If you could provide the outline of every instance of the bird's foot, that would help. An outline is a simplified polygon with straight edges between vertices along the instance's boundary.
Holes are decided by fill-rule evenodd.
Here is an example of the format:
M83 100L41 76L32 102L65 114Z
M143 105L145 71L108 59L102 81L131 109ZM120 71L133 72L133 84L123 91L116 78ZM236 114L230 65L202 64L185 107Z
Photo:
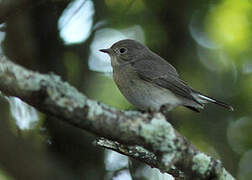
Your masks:
M159 112L157 109L150 107L148 109L144 110L140 110L141 113L146 113L154 115L152 114Z
M160 113L164 115L167 120L170 119L171 113L170 111L174 108L169 105L165 104L161 106L159 110Z
M163 114L167 114L170 110L171 112L171 106L165 104L161 106L159 110L159 112L161 112Z
M147 111L148 113L153 114L157 112L160 112L156 109L151 107L149 107Z

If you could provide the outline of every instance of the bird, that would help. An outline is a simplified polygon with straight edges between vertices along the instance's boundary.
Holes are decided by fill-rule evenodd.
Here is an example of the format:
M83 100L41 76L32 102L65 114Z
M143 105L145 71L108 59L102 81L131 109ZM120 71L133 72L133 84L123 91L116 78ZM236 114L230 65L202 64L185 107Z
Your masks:
M206 104L211 103L218 105L231 111L235 110L232 106L216 99L203 94L187 85L180 77L174 66L144 45L139 42L132 39L124 39L126 40L121 40L115 43L108 49L100 49L100 51L109 55L113 71L113 78L120 91L130 103L140 110L158 110L165 106L169 112L178 106L183 106L199 113L204 108Z

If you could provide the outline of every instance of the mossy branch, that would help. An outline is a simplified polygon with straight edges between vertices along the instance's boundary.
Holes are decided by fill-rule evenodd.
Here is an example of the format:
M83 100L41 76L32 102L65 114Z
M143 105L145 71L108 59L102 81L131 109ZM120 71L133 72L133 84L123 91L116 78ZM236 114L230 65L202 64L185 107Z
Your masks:
M29 104L35 107L40 111L44 113L55 117L77 127L92 133L100 137L104 137L112 141L116 141L126 147L132 146L139 147L139 155L144 148L148 153L152 154L154 158L148 159L149 163L143 160L143 157L135 158L157 168L162 172L171 172L171 166L183 172L188 179L216 179L229 180L234 179L224 168L219 160L217 160L199 151L185 138L177 132L161 113L142 113L135 111L123 111L117 110L99 102L89 99L67 83L62 81L59 76L52 74L42 74L28 70L10 61L4 56L0 56L0 90L7 95L18 97Z

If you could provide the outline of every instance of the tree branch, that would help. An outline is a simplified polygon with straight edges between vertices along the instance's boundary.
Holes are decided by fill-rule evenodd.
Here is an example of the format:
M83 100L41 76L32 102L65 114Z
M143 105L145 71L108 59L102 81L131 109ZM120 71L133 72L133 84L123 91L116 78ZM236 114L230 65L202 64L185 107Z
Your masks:
M16 96L31 105L35 107L40 111L58 118L79 128L83 129L96 135L111 140L119 142L125 145L136 145L144 147L146 150L155 155L156 158L151 159L151 164L162 172L168 172L173 165L191 179L234 179L223 167L220 161L210 157L199 151L187 140L174 129L161 113L143 114L135 111L120 111L98 102L89 99L67 83L61 81L60 77L54 74L46 75L31 71L17 65L8 60L5 56L0 56L0 90L6 94L12 96Z
M147 164L148 165L152 167L159 167L157 159L157 156L153 153L147 150L141 146L135 145L123 145L116 141L112 141L104 138L97 138L99 139L95 140L94 145L102 147L108 149L112 150L130 157ZM173 166L169 169L168 173L172 175L172 176L180 179L184 178L184 174Z

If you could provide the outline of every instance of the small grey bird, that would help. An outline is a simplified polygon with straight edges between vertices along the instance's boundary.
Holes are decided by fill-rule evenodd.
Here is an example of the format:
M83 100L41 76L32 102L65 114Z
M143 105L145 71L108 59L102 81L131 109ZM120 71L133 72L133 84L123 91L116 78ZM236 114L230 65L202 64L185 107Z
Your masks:
M193 89L180 79L176 69L168 62L142 44L134 40L126 39L117 42L107 49L102 49L99 51L106 53L110 56L113 69L113 78L122 94L126 97L128 101L141 110L146 110L150 109L159 110L164 104L168 111L169 111L178 106L184 106L199 113L199 110L204 108L204 104L213 103L233 111L233 107L215 99L207 96Z

